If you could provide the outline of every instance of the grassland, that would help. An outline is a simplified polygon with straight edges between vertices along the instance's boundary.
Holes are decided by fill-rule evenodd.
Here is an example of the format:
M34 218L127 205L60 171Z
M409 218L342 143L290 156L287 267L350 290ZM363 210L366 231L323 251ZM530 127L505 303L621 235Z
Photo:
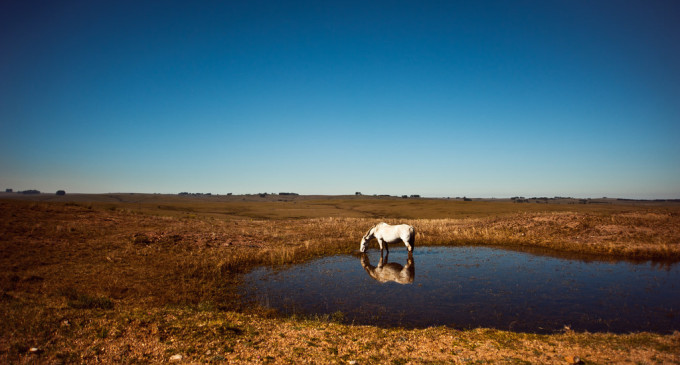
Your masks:
M554 251L592 254L601 259L680 259L680 205L664 203L560 204L517 204L501 201L459 201L440 199L406 199L363 197L188 197L133 194L38 196L0 199L0 362L164 362L179 354L184 362L303 363L468 363L492 361L502 363L563 363L575 355L590 363L635 362L660 363L680 362L680 334L635 333L626 335L577 333L570 330L548 336L481 328L463 331L444 327L409 330L346 325L336 321L342 315L317 318L282 318L263 309L244 306L235 291L241 274L259 265L283 265L331 254L355 252L361 235L379 220L410 223L418 229L417 245L490 245L521 249L538 247Z

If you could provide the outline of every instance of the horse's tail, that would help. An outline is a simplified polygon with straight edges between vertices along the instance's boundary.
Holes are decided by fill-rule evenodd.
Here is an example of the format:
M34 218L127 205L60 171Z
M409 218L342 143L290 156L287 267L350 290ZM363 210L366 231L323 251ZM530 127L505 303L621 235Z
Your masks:
M409 243L413 250L414 246L416 233L414 228L411 225L409 228Z

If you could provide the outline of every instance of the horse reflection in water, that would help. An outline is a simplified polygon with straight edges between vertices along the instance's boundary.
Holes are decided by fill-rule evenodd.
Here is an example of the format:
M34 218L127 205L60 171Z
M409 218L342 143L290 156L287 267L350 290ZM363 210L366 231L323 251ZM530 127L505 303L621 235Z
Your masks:
M367 254L363 253L361 256L361 262L362 266L371 277L379 282L384 283L391 281L401 284L410 284L414 282L415 269L413 256L413 252L409 252L406 266L396 263L388 263L389 252L383 257L382 252L377 266L373 266L371 265Z

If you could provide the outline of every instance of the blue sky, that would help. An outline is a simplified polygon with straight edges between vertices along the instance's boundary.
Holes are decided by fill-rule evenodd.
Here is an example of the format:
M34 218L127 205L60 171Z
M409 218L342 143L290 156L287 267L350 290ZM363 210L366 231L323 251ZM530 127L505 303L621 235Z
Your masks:
M0 3L0 188L77 192L204 192L221 193L294 192L305 194L419 194L425 196L548 196L658 198L680 198L680 5L675 1L330 1L207 1L196 3L181 1L9 1Z

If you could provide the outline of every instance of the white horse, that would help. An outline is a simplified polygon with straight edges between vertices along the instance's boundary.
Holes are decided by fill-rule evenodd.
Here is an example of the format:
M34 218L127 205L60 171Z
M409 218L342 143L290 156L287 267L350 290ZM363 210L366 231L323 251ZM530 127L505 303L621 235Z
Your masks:
M413 227L407 224L391 225L381 222L369 230L362 238L360 246L360 250L362 253L366 251L367 243L373 238L377 239L381 251L385 248L389 251L387 244L394 243L400 240L403 241L409 252L413 252L415 237L415 231Z

